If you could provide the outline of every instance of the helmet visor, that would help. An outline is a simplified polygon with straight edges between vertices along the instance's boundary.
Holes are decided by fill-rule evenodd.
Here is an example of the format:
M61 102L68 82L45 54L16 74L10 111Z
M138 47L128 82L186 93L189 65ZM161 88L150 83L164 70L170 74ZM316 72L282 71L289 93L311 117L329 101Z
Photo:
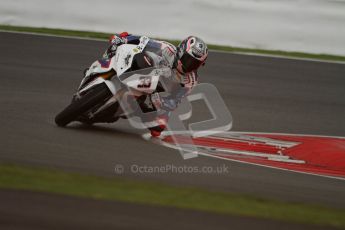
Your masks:
M188 53L187 52L183 54L184 55L180 58L181 64L182 62L182 67L185 73L186 72L190 72L194 70L195 70L200 67L200 66L203 62L193 57Z

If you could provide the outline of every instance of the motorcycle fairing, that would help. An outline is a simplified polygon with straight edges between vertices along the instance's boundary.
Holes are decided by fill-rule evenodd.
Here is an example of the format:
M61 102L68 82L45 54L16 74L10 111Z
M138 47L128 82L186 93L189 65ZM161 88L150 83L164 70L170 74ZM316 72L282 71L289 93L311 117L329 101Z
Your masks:
M117 75L118 76L119 76L125 72L131 67L133 59L135 55L142 52L147 44L149 40L149 38L145 36L142 36L138 45L127 44L125 45L119 46L117 49L116 55L110 59L103 59L95 61L86 72L85 76L88 77L87 76L104 73L111 71L112 69L116 71Z

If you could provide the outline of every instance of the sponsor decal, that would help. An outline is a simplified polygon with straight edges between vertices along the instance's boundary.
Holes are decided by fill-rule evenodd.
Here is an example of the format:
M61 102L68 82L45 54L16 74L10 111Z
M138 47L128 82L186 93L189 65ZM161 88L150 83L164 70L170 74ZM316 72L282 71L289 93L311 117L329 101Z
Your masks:
M129 61L132 56L133 55L129 54L125 57L124 62L125 60L125 65L128 66L130 64Z
M140 82L137 86L137 88L150 88L151 86L151 77L140 77L139 80Z

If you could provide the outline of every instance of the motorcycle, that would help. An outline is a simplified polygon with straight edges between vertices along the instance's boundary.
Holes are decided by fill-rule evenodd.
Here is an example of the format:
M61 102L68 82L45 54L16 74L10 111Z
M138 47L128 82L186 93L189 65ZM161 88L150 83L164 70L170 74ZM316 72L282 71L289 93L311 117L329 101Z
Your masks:
M168 88L164 86L162 79L174 79L174 72L171 68L164 65L164 58L154 53L149 45L150 41L148 37L142 36L138 45L128 44L124 44L118 47L116 53L112 58L95 61L87 71L77 91L74 95L70 104L55 117L55 122L58 126L63 127L74 121L77 121L88 124L92 124L98 122L114 122L121 118L127 118L136 112L135 110L127 108L132 106L128 102L130 97L134 100L143 112L150 112L156 110L150 103L148 95L157 92L169 92Z

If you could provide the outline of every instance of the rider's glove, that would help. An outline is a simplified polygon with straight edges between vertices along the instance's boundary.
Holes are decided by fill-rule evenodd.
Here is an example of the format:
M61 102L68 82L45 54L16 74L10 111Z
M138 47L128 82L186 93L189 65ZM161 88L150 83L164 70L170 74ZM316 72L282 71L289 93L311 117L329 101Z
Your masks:
M118 46L126 43L127 42L126 38L128 35L128 33L126 32L124 32L120 34L115 34L111 36L109 40L110 44L109 48L108 48L103 56L105 58L109 58L115 55L116 51Z
M109 43L117 43L121 41L124 43L125 43L125 39L129 34L127 32L123 32L119 34L116 34L112 35L109 39Z
M126 42L125 38L118 37L120 36L113 35L111 41L110 39L111 47L115 47L116 45L116 47L122 44L126 43Z
M110 48L109 46L108 51L113 52L115 52L116 51L118 46L123 44L127 42L126 41L125 39L115 35L113 35L112 37Z

